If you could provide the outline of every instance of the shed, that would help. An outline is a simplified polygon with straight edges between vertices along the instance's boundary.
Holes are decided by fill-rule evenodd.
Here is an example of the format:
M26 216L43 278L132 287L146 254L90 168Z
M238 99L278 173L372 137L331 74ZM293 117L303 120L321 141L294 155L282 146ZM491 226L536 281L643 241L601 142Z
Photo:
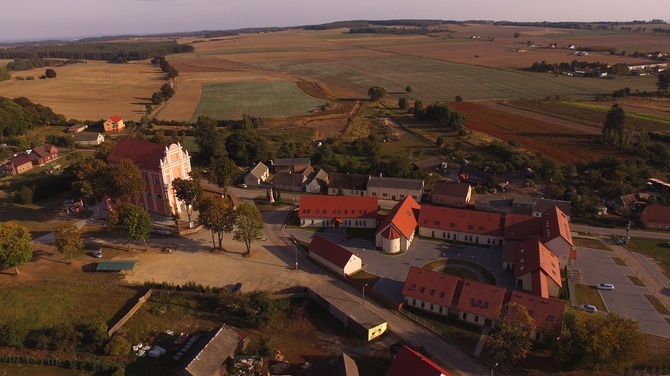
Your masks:
M105 271L111 271L115 272L126 271L131 271L131 275L132 274L136 265L140 264L141 266L140 260L105 260L100 262L96 268L96 272Z

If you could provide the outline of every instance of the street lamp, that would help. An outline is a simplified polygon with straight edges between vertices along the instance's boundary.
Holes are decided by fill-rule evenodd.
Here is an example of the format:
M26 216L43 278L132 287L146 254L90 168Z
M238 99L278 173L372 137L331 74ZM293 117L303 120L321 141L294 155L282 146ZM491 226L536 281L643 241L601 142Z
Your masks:
M494 370L496 366L497 368L498 364L499 363L495 363L493 367L492 366L491 375L492 376L494 375Z
M366 283L362 288L362 295L363 293L362 297L363 297L362 301L362 305L364 306L365 300L365 288L369 285Z
M295 270L298 270L298 248L297 243L294 245L295 249Z

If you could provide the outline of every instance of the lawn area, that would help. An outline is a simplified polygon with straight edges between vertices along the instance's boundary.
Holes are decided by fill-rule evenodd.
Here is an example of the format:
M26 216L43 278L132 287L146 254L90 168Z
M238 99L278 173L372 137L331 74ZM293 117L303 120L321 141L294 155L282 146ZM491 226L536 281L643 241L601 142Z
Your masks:
M621 266L627 266L627 265L624 260L618 257L612 257L612 259L615 263L616 265Z
M664 275L670 278L670 247L663 241L656 239L635 238L631 238L627 246L631 250L653 258L660 267Z
M629 275L627 276L632 283L637 286L645 286L644 282L638 277L633 275Z
M45 366L26 364L4 363L0 363L0 375L25 376L32 376L36 375L43 376L75 376L90 375L93 373L80 370L75 370L52 366Z
M595 305L598 310L606 312L606 307L600 295L599 290L592 286L588 285L575 283L574 288L572 292L576 299L577 305L586 304L590 304Z
M473 269L481 274L484 280L483 282L492 285L498 285L495 276L486 268L478 264L466 260L454 259L447 259L445 260L435 260L428 263L423 266L422 269L434 270L439 269L442 273L459 276L459 277L472 280L479 281L479 277L469 269ZM451 267L451 265L462 265L468 267L466 268ZM450 267L443 266L450 265Z
M654 307L661 315L670 315L670 310L668 310L668 308L664 306L656 296L648 294L644 294L645 297Z
M573 242L576 247L583 247L588 248L599 249L607 251L613 251L610 247L599 239L579 237L573 237Z
M360 271L350 276L350 277L357 285L362 286L367 285L371 288L374 284L382 278L378 276L363 270Z

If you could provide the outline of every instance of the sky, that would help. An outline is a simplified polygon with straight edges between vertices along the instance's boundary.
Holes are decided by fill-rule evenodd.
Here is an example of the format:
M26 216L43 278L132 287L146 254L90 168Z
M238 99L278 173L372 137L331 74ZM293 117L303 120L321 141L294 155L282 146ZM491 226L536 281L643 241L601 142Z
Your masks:
M496 20L519 21L619 21L648 20L659 18L670 21L670 0L649 0L639 7L633 2L622 0L597 1L565 0L551 2L542 0L367 0L122 0L21 0L12 2L0 12L0 41L60 39L131 34L139 35L206 30L225 30L251 27L296 26L357 19L383 20L388 19Z

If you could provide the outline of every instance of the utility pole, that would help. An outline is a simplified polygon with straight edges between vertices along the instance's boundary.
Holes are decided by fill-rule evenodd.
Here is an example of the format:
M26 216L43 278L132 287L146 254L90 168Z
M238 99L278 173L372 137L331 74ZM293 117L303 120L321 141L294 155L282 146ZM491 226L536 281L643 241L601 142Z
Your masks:
M363 296L362 302L363 307L365 303L365 288L369 285L366 283L362 288L362 298Z
M299 269L298 264L298 247L297 243L294 245L295 249L295 270L297 270Z
M630 239L629 233L632 225L632 221L630 221L627 223L626 230L626 237L625 244L627 245Z

